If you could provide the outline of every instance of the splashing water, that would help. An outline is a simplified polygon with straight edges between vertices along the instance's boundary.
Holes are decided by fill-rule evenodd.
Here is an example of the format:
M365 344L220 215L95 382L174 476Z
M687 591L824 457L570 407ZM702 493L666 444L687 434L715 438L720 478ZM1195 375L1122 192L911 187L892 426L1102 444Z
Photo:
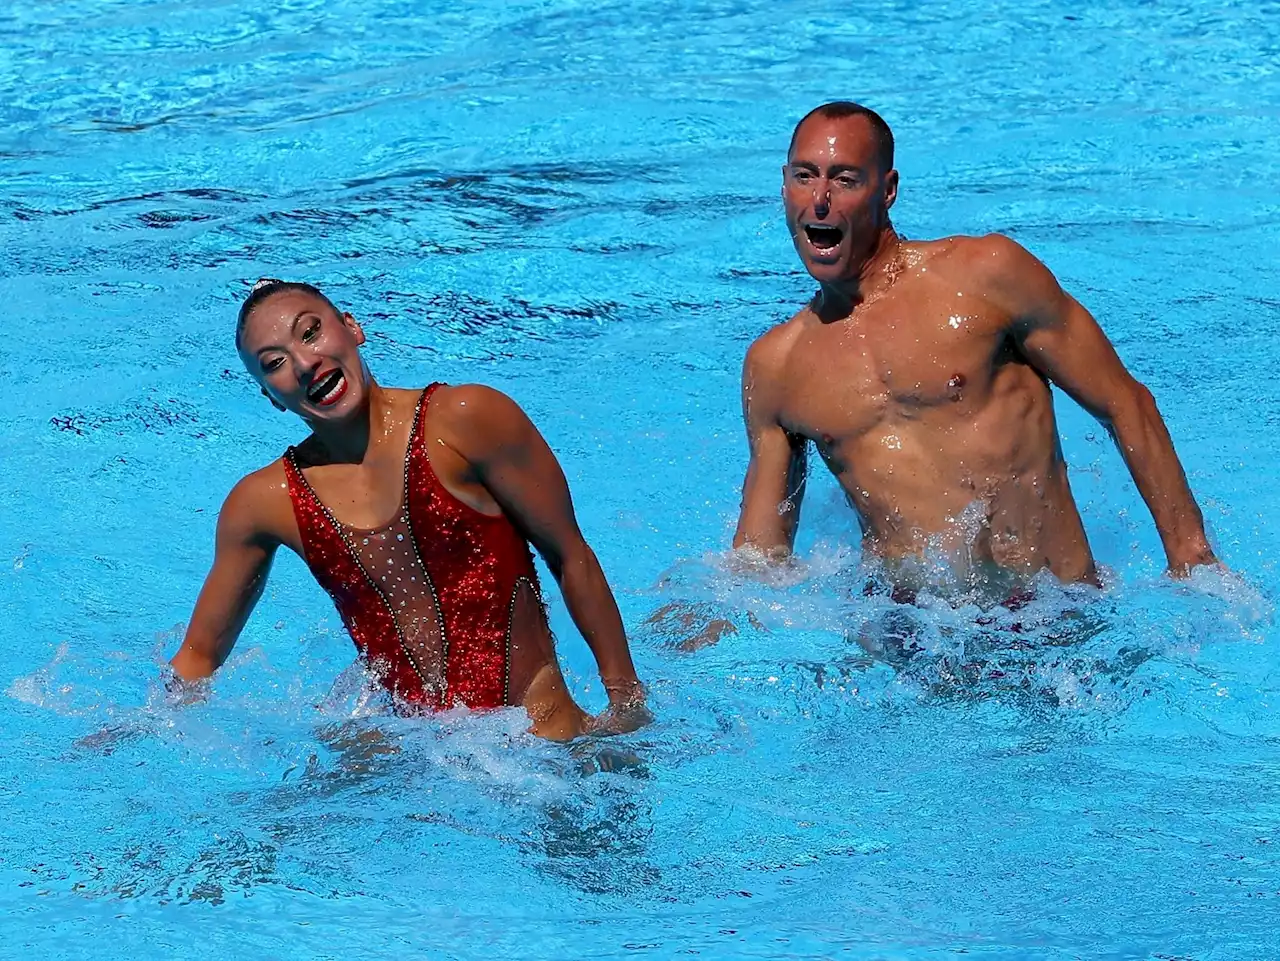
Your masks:
M1274 278L1278 19L1248 5L878 4L859 13L826 1L778 14L777 4L491 2L178 5L16 2L0 18L10 70L0 71L5 347L4 488L0 493L0 609L11 632L4 672L6 750L0 760L0 936L23 956L159 958L198 951L235 957L935 957L959 953L1022 958L1275 958L1280 799L1275 516ZM1169 581L1148 515L1104 433L1064 396L1056 406L1073 487L1105 578L1104 590L1037 583L1031 599L1012 610L938 545L921 560L915 604L896 602L829 478L809 479L797 563L763 575L726 554L745 463L738 378L747 344L813 296L778 210L777 178L793 120L835 94L863 98L894 124L902 186L893 219L910 236L1001 231L1029 247L1100 320L1128 365L1156 394L1231 576L1209 571ZM658 721L632 736L553 746L528 737L519 711L399 719L357 666L328 600L294 558L279 558L265 599L207 697L176 705L159 679L177 638L208 565L218 504L234 482L300 438L255 392L235 357L230 325L246 285L264 274L314 281L363 322L370 366L386 384L483 380L524 404L563 462L583 527L618 593ZM554 599L559 649L573 693L594 710L604 705L590 655ZM685 651L689 637L714 621L718 642Z

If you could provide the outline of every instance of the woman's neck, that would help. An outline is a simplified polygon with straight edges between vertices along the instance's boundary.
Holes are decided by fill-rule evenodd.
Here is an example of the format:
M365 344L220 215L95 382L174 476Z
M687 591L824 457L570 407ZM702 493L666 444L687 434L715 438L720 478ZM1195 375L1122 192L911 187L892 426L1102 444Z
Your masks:
M333 463L362 463L367 455L373 440L386 434L392 418L390 395L370 377L365 400L360 409L341 422L311 423L313 435L326 452L328 460Z

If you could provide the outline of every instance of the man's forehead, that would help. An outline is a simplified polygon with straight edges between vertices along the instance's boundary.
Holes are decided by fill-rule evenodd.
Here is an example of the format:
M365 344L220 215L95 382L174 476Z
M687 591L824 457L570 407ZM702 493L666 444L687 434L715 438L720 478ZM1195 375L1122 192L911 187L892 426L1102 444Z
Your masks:
M862 115L835 117L816 115L805 120L796 134L794 144L790 152L789 160L818 159L838 155L859 160L876 158L879 147L875 129L868 118Z

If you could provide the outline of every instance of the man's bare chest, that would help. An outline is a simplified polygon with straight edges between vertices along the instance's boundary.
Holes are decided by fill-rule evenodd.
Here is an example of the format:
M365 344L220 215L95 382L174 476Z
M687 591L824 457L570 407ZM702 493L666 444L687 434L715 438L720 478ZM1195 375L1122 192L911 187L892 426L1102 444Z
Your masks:
M924 417L931 411L959 411L989 391L1003 337L998 321L977 310L965 314L960 304L948 303L927 305L904 303L826 325L814 323L802 332L789 351L785 373L783 415L789 429L821 441L824 436L845 437L872 430L883 421Z

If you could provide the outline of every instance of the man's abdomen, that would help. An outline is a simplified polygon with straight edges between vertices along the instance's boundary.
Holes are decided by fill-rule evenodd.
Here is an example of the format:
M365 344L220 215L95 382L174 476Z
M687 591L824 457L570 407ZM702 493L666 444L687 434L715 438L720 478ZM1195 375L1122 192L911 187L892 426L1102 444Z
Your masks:
M1058 449L1056 426L1047 387L1035 382L1027 390L1005 391L978 411L923 411L921 416L881 425L875 431L842 446L838 457L827 458L858 513L869 550L893 563L914 558L932 568L948 567L956 574L991 566L1029 577L1045 567L1064 581L1092 578L1093 562Z

